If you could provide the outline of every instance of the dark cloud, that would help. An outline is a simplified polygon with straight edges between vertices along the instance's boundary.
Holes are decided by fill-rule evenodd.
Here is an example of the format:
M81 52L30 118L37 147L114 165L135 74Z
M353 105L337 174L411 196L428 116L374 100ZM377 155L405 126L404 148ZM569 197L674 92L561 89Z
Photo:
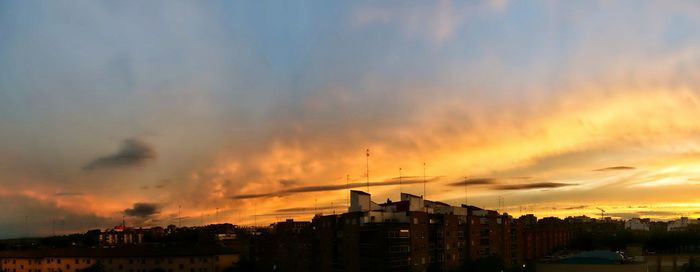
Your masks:
M252 194L242 194L231 197L233 199L249 199L267 197L274 197L283 196L291 194L302 193L316 192L340 190L366 187L368 183L354 182L356 183L327 185L311 186L297 187L293 188L270 193ZM369 182L370 187L399 185L400 184L406 185L423 183L424 179L404 179L400 180L390 179L391 180L380 182ZM424 181L428 183L435 181L442 177L432 177Z
M159 208L157 204L151 203L134 203L132 208L129 208L124 210L124 214L128 216L145 218L160 213Z
M119 150L113 154L100 157L92 161L83 167L84 170L93 170L103 168L130 167L141 165L146 161L155 158L155 152L151 146L142 141L135 139L126 139L123 143Z
M591 171L615 171L628 170L632 170L636 169L635 167L625 166L615 166L611 167L607 167L593 170Z
M581 205L577 206L573 206L562 208L565 210L574 210L586 208L589 206L586 205Z
M446 185L450 186L468 186L487 185L494 184L499 180L496 178L471 178L473 179L468 179L455 182L453 182Z
M462 180L446 184L449 186L461 187L464 186L471 186L488 185L495 184L502 181L511 180L522 180L531 179L531 177L522 176L524 177L514 177L496 178L492 177L486 178L473 178Z
M307 213L316 211L320 211L336 209L336 210L347 209L347 206L335 205L334 206L330 206L308 207L297 207L280 209L276 210L276 213Z
M521 190L538 189L542 189L557 188L578 185L576 184L567 183L545 182L538 182L536 183L515 184L511 184L497 185L492 187L492 189L497 190Z

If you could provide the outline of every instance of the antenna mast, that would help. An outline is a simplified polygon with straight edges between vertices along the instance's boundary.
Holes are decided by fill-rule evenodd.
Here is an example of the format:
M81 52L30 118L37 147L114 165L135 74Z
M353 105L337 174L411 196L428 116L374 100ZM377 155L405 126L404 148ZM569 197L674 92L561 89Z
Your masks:
M370 150L368 149L366 149L366 181L367 191L368 195L370 193L369 184L369 162Z
M351 206L350 201L350 195L349 188L350 190L349 183L349 174L347 174L346 177L346 188L348 191L348 195L347 204L349 208Z
M399 168L399 182L400 190L400 194L402 194L402 168Z
M366 149L366 180L367 190L368 198L367 196L368 201L368 205L367 207L368 213L369 215L372 209L371 204L371 196L369 188L370 187L369 182L369 162L370 150L368 149Z
M425 199L427 198L426 187L426 164L424 161L423 166L423 199Z
M464 180L464 195L465 205L468 206L467 189L467 185L468 179L465 175Z

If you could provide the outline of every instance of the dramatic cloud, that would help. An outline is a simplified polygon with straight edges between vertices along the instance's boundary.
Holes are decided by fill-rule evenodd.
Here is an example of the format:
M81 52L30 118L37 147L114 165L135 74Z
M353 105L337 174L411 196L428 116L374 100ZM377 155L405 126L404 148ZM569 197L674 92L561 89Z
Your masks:
M75 227L113 226L121 221L126 203L163 203L152 217L127 217L135 225L181 223L187 225L200 224L200 216L225 211L218 220L251 225L257 216L289 207L326 207L348 197L346 187L363 190L366 165L365 149L372 149L369 165L372 180L391 182L371 185L372 197L380 200L398 197L398 168L405 179L401 191L428 195L428 199L457 205L466 200L476 206L493 206L497 195L504 195L511 214L519 206L538 215L596 215L594 207L637 214L637 210L610 207L643 206L697 217L698 179L700 175L700 91L700 34L700 6L690 1L616 1L603 4L593 1L544 1L525 4L505 1L459 1L382 3L359 1L321 1L308 5L245 3L178 1L167 6L159 2L47 1L8 1L0 9L0 152L0 189L33 199L13 204L0 195L0 206L13 213L1 219L0 235L21 235L24 213L44 220L28 226L38 232L57 211L74 215L67 219L95 220ZM291 215L270 216L255 223L266 224L283 217L309 221L314 211L299 211ZM428 176L443 175L444 181L420 186L425 165ZM136 171L107 171L143 165ZM44 203L47 208L33 209L33 201Z
M128 216L146 218L157 214L160 213L158 205L153 203L134 203L132 208L128 208L124 210L124 214Z
M492 188L496 190L520 190L541 189L549 189L558 188L578 185L576 184L567 183L545 182L539 182L537 183L513 184L492 186Z
M119 150L114 154L101 157L94 160L87 164L84 168L86 170L93 170L103 168L109 168L128 167L141 165L146 161L155 158L155 152L151 146L142 141L135 139L126 139L123 143Z
M329 191L343 190L355 188L374 187L419 184L424 182L431 183L440 179L440 177L432 177L425 180L419 179L406 179L400 180L393 178L388 181L378 182L360 183L358 182L346 184L325 185L317 186L311 186L297 187L272 193L250 194L242 194L231 197L233 199L248 199L266 197L278 197L292 194Z

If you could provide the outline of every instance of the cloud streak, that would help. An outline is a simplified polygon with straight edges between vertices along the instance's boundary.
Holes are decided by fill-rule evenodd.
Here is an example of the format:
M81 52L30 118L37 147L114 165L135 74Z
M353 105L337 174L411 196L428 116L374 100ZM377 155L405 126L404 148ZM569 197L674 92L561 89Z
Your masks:
M250 194L242 194L231 197L233 199L250 199L266 197L280 197L293 194L317 192L332 191L356 188L362 188L367 186L372 187L377 187L401 185L406 185L419 184L425 182L421 179L409 179L399 180L393 178L387 181L379 182L361 183L357 182L346 184L340 184L297 187L270 193ZM431 183L440 179L442 177L432 177L425 180L426 183Z
M499 185L491 187L492 189L497 190L522 190L543 189L553 189L557 188L574 186L578 184L567 183L547 182L536 182L538 183L515 184L509 184Z
M607 167L593 170L592 171L604 172L605 171L622 171L629 170L633 170L637 169L635 167L625 166L615 166L611 167Z

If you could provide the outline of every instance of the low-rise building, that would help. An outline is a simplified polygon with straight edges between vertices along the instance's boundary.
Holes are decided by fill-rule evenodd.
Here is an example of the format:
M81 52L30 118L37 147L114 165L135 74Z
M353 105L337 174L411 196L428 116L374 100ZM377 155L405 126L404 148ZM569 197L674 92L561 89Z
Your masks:
M650 220L648 219L633 218L628 220L625 223L625 228L630 230L641 231L649 231L649 226Z
M0 271L5 272L76 272L94 266L102 266L105 272L144 272L159 269L168 272L212 272L221 271L234 265L239 261L239 254L230 249L222 248L196 248L123 247L119 248L82 248L44 249L5 251L0 252Z

